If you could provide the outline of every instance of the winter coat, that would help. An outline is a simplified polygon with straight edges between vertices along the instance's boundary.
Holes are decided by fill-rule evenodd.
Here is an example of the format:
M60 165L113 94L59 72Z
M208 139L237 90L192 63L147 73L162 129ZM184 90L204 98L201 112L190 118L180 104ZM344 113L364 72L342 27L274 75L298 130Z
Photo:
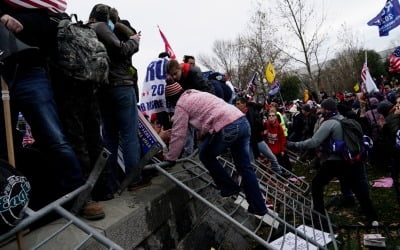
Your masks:
M278 120L275 120L275 121L272 125L271 122L267 121L264 123L264 127L267 129L262 132L265 141L270 148L272 152L276 155L281 154L279 153L285 152L286 148L286 138L284 134L284 131L281 125Z
M18 20L24 27L22 31L14 35L27 45L37 47L40 49L39 53L35 53L34 55L28 54L24 57L20 66L46 66L47 58L55 51L56 47L57 23L52 21L46 10L40 9L33 9L17 8L9 5L3 1L0 1L0 17L5 14L7 14Z
M131 56L139 50L139 42L135 40L131 39L125 42L118 39L118 38L108 26L105 22L96 22L89 24L95 31L99 40L103 43L107 50L107 53L110 59L109 66L109 81L111 86L115 86L130 85L134 86L135 82L135 77L130 73L131 63Z
M260 112L261 108L256 103L252 102L248 102L247 104L247 108L246 117L249 123L251 130L250 144L254 157L258 157L260 153L258 147L257 143L263 140L261 134L263 130L263 124L262 117Z
M244 116L242 112L234 106L225 102L225 101L209 93L191 89L184 92L179 99L175 108L175 112L172 118L173 124L171 134L171 139L169 145L169 151L166 155L166 159L174 161L178 158L183 148L186 138L189 125L197 129L201 136L208 134L213 134L219 132L226 126Z
M200 68L191 65L187 63L183 63L181 64L182 68L182 75L179 81L178 81L182 88L186 90L189 89L194 89L215 94L215 90L214 87L208 79L204 78Z
M322 123L318 129L312 137L306 140L295 143L296 148L303 149L308 149L315 148L319 147L320 151L322 154L322 160L342 160L342 156L338 154L330 152L331 143L332 139L335 140L343 140L343 131L341 125L341 123L337 121L343 119L343 115L338 114L333 117L322 122Z

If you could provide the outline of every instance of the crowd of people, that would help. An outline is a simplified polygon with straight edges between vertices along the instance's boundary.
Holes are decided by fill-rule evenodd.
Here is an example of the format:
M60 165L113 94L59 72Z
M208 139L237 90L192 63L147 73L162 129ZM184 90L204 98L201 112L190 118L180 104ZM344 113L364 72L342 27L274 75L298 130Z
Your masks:
M192 154L195 147L199 147L199 159L209 171L221 195L225 197L236 195L243 189L249 204L248 212L259 215L267 214L267 209L251 163L258 159L266 158L271 164L271 171L281 175L294 170L288 154L288 148L295 151L303 157L317 156L318 171L312 182L312 194L314 210L325 213L324 188L332 178L339 178L344 202L353 203L356 196L369 223L376 223L379 218L370 198L365 162L378 167L390 168L399 203L400 199L398 176L400 156L396 141L400 139L398 134L400 109L400 95L392 89L390 83L385 84L382 93L364 94L347 93L329 97L325 94L314 100L287 103L268 101L264 103L257 103L234 89L224 74L213 72L205 75L196 64L194 56L185 56L182 63L174 59L165 59L164 97L172 109L148 115L150 122L168 146L169 151L162 158L173 163L180 157ZM0 5L0 23L28 45L38 47L38 55L17 63L10 63L2 75L10 87L14 128L20 111L30 126L35 142L34 148L42 155L43 166L48 164L46 188L36 188L36 175L32 177L33 197L40 197L46 189L47 203L75 189L84 183L93 167L103 147L108 149L112 154L91 195L81 210L81 216L92 220L104 218L103 207L97 202L113 199L122 179L129 173L135 173L129 188L134 191L141 185L143 176L138 166L141 155L138 134L138 103L137 72L131 61L132 56L138 52L141 35L127 21L120 18L116 9L103 4L95 5L89 15L89 24L106 48L109 60L109 71L108 84L102 85L81 82L65 75L61 70L50 63L55 51L57 24L46 10L17 8L2 1ZM365 134L372 138L374 146L367 159L351 166L339 155L329 150L332 139L343 139L343 132L339 121L345 117L357 120L361 125ZM242 178L242 187L225 172L216 157L227 151L231 153L237 170ZM6 140L0 136L0 159L7 159ZM17 166L24 170L24 165L33 163L26 160L23 150L17 157ZM121 172L117 160L119 145L123 156L125 173ZM19 147L21 138L14 130L15 146ZM0 122L0 132L4 134L4 122ZM168 58L168 53L161 53L159 58ZM386 160L390 149L390 163Z
M7 61L2 69L2 76L9 85L11 104L12 123L15 128L19 111L30 126L35 142L30 149L19 149L21 136L15 130L13 134L16 156L16 166L26 174L32 183L32 193L31 206L38 208L81 186L88 177L96 162L103 147L107 148L112 153L102 174L88 199L80 211L81 217L94 220L104 218L105 214L102 206L96 201L111 200L117 190L121 174L117 165L118 145L122 148L126 173L137 171L130 185L133 189L141 180L141 174L136 168L140 159L140 151L137 133L137 75L131 62L132 56L138 51L141 34L131 27L129 22L120 18L116 9L103 4L95 5L89 15L88 25L95 31L98 39L106 48L109 61L109 71L107 84L78 80L65 74L63 70L54 61L57 56L57 39L58 23L65 18L65 13L54 13L45 8L25 8L0 1L0 23L17 37L22 42L37 49L29 54L25 53L19 61ZM0 159L8 159L5 136L0 136ZM1 118L0 127L1 134L5 135L5 122ZM32 165L36 168L33 172Z

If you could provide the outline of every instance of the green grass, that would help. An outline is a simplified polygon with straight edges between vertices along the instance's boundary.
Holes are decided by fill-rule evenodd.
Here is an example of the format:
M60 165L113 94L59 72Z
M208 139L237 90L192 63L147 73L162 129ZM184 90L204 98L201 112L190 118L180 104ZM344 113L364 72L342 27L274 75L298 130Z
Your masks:
M349 208L339 207L334 205L327 208L332 222L337 225L339 229L334 232L338 234L338 239L341 249L370 249L363 246L363 234L368 233L381 233L386 239L386 249L400 249L400 206L397 202L395 192L393 188L378 188L372 187L373 180L384 177L390 177L389 171L380 169L367 164L367 170L370 186L370 195L374 206L379 216L379 221L381 225L377 228L368 227L363 225L366 221L360 210L358 205ZM327 204L334 198L340 195L340 187L338 182L332 182L325 187L325 203ZM307 181L310 183L317 170L305 167L298 164L294 166L294 173L299 176L305 176Z

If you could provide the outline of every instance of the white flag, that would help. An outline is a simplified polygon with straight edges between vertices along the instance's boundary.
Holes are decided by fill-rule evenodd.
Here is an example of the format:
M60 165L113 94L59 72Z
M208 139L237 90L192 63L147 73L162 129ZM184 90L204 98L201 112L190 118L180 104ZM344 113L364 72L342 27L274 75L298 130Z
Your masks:
M379 91L369 72L368 68L366 71L366 74L365 85L367 92L368 93L379 92Z

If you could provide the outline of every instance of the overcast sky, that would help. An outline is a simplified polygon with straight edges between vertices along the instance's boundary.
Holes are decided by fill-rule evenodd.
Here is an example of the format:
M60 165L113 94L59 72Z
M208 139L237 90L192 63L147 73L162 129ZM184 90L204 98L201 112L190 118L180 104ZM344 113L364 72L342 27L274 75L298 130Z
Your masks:
M100 1L90 0L79 1L71 0L68 4L67 13L77 13L80 19L86 21L93 6L98 3L103 3L118 9L121 18L128 19L136 30L143 32L139 52L133 56L133 64L139 69L139 84L143 80L146 68L150 61L156 58L160 52L164 51L164 45L157 28L158 24L164 33L176 55L178 60L182 59L183 55L187 54L196 56L200 54L212 55L212 45L215 40L231 40L237 37L241 32L245 32L255 5L253 0L203 0L199 1L177 0L104 0ZM378 14L387 0L338 0L332 1L326 0L325 10L329 27L332 31L332 35L336 37L335 31L339 30L340 25L344 23L360 36L360 39L367 49L383 50L393 47L393 41L400 36L400 26L390 32L389 37L379 37L377 26L367 26L367 22Z

